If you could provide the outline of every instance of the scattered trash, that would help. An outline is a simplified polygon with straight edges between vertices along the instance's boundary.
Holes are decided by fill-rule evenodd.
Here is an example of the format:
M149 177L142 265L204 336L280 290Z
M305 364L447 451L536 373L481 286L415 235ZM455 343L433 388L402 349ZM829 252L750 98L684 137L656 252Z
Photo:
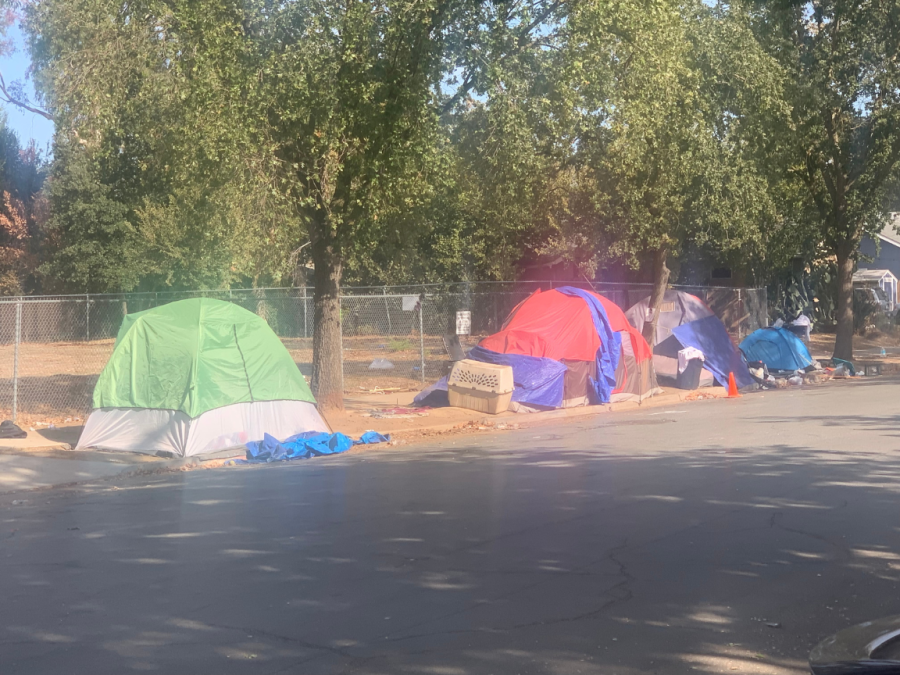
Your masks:
M22 505L28 503L28 500L15 500L11 501L12 505Z
M782 624L779 622L772 621L766 618L760 617L751 617L751 621L762 623L769 627L776 628L781 628Z
M886 350L883 346L880 351L880 356L884 357L887 356Z
M48 429L53 430L54 430L57 428L55 424L51 423L50 425L49 423Z
M388 370L394 368L394 364L386 359L382 358L377 358L367 367L371 370Z
M380 387L368 388L360 386L359 389L364 392L370 394L378 394L397 393L410 391L414 390L407 387L386 387L382 388Z
M803 377L806 384L820 384L829 381L833 378L833 373L828 371L823 370L821 371L816 371L808 373Z
M70 531L76 531L81 529L78 527L70 527L66 529Z
M684 396L683 400L687 401L706 400L718 398L715 394L708 392L696 391L692 391Z
M376 409L372 409L366 412L362 413L362 416L380 419L398 419L419 417L428 416L431 409L426 407L422 408L417 408L395 407L397 408Z
M850 377L853 375L848 368L844 364L840 364L834 368L833 373L833 377L840 379Z
M835 376L838 377L837 371L840 369L842 372L841 377L846 377L848 373L850 377L856 375L856 370L853 363L839 358L832 358L832 361L835 367Z
M788 379L788 383L792 386L799 386L803 384L803 376L796 375Z

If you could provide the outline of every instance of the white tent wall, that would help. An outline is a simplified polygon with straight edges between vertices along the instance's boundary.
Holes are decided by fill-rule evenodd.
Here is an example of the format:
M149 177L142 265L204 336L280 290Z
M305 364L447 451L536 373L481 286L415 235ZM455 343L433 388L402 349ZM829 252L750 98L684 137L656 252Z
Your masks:
M327 432L331 430L314 404L304 401L281 400L239 403L211 410L193 419L180 411L128 408L107 408L95 410L88 419L77 448L95 448L153 454L162 451L185 457L201 455L241 446L250 441L262 440L265 432L281 440L299 433L310 431Z

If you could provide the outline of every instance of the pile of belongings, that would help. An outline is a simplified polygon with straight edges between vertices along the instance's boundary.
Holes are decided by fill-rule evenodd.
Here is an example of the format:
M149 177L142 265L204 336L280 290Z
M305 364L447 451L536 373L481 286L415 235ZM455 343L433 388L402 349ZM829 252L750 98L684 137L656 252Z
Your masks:
M759 329L745 338L740 344L740 348L748 363L749 370L754 379L764 388L780 388L820 382L830 378L830 374L813 358L802 339L782 325L778 325L771 327Z
M0 438L5 439L19 439L27 437L27 433L13 422L10 420L5 420L0 423Z

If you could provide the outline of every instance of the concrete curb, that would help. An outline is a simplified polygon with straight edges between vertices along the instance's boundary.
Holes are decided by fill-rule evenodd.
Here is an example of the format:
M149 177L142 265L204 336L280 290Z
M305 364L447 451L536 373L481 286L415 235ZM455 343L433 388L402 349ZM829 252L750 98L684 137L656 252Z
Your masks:
M121 471L106 475L33 487L14 488L7 490L0 489L0 503L7 498L28 493L35 493L99 483L126 477L152 474L186 468L197 468L209 461L245 456L243 452L225 451L202 457L173 458L168 459L147 455L135 455L128 453L117 453L88 450L81 451L61 450L57 448L28 450L24 451L18 448L0 448L0 454L63 460L98 461L123 466Z
M401 439L409 435L448 432L462 428L470 424L486 425L487 430L496 430L497 425L508 425L515 424L517 428L526 428L557 420L597 416L609 413L637 411L668 406L685 402L693 403L698 401L727 398L726 389L719 387L710 387L700 391L705 398L697 399L691 397L697 395L696 391L673 392L650 398L640 403L630 401L601 405L574 407L526 414L504 413L494 416L486 417L475 414L468 420L429 426L423 426L392 431L392 436Z
M24 447L0 446L0 455L15 455L29 457L45 458L78 461L95 461L131 465L157 462L162 459L149 455L139 455L91 450L74 450L67 444L57 444L45 446Z

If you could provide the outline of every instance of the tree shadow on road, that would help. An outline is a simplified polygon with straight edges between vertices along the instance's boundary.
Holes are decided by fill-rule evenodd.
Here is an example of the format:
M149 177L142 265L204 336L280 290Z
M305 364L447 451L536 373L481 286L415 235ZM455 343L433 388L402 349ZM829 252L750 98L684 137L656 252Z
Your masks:
M899 611L895 585L900 581L900 530L896 518L900 484L900 458L785 445L769 447L707 445L686 451L638 448L631 454L617 450L596 429L579 431L588 441L578 448L559 435L521 432L509 443L468 440L458 447L430 447L417 453L385 452L284 465L162 475L43 499L1 510L0 642L6 672L55 672L79 662L91 673L142 671L207 673L548 673L803 673L806 654L819 639L847 624ZM879 431L893 418L852 421Z

